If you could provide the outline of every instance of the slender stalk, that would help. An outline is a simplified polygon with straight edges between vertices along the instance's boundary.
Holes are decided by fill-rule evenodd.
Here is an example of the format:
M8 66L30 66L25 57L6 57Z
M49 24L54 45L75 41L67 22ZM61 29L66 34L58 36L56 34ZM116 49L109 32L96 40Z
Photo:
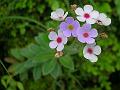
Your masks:
M81 89L81 90L85 90L84 89L82 85L76 77L71 74L70 73L70 77L76 81L77 84L78 82L78 84Z
M0 59L0 63L8 74L11 79L12 79L12 77L5 66L1 60Z
M0 18L1 20L8 19L15 19L26 20L30 22L32 22L36 24L45 29L47 29L47 27L38 21L27 17L19 16L6 16L8 17L4 17Z

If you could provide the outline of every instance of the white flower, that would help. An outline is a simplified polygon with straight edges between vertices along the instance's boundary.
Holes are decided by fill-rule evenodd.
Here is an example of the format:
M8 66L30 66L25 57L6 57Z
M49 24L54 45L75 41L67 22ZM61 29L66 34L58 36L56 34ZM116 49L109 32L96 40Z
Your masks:
M58 36L56 32L52 31L50 33L48 36L50 40L52 40L49 44L50 48L54 49L57 48L57 51L62 51L64 48L64 44L66 44L68 40L67 37L66 38L60 30L58 32Z
M83 51L84 57L92 62L96 62L98 59L97 54L98 56L101 52L101 47L97 45L96 44L96 43L92 44L88 44L84 47Z
M83 9L79 7L75 10L75 13L79 16L76 17L79 21L84 22L86 21L86 23L91 24L97 23L96 22L97 17L98 19L99 13L99 12L95 10L92 9L94 8L90 5L85 5L84 8L85 9Z
M100 13L98 19L97 17L97 22L98 24L107 26L111 24L111 19L107 17L104 13Z
M64 15L64 10L60 8L58 10L57 8L55 12L54 10L51 14L51 19L59 21L63 21L66 17L68 14L68 13L67 11Z

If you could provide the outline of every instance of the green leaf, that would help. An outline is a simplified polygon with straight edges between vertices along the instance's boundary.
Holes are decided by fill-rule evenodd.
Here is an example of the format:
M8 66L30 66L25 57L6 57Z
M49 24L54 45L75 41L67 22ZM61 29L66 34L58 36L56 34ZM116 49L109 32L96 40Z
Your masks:
M13 55L16 59L20 60L23 60L23 57L20 51L20 49L16 48L17 49L12 49L11 51L12 57Z
M42 70L43 75L47 75L53 71L56 65L56 61L53 59L54 60L50 60L43 65Z
M27 80L28 78L28 72L26 71L27 72L20 73L19 76L21 81Z
M96 3L96 9L98 9L98 11L107 13L108 12L112 12L112 9L108 3Z
M34 68L33 69L33 77L35 81L39 79L40 79L41 75L41 68L42 67L38 66Z
M69 69L74 70L74 64L71 57L67 55L65 56L60 58L60 60L59 60L61 64L65 67Z
M20 82L16 82L16 84L19 90L24 90L23 84Z
M32 60L28 60L22 63L17 64L12 67L15 71L14 75L15 74L16 75L24 72L30 69L31 68L36 66L40 64L40 62Z
M39 52L40 52L40 50L39 46L32 43L25 48L21 49L21 53L24 57L29 58L30 58L34 56Z
M52 77L56 79L57 77L61 75L62 71L60 65L57 63L53 71L50 73Z
M119 21L120 19L120 0L114 0L114 1L116 5L117 12L119 16Z
M40 45L42 45L40 46L45 48L46 46L48 49L49 45L48 47L49 43L48 34L38 33L40 34L36 37L35 38L36 42Z

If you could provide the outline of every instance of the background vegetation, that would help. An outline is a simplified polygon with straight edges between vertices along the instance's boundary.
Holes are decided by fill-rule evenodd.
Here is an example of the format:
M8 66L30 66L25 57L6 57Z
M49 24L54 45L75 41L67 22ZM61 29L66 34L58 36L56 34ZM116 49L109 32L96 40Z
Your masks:
M0 0L0 57L1 61L0 70L0 80L1 78L0 86L0 90L118 90L120 87L120 38L119 40L120 32L119 28L120 22L120 0ZM101 36L97 38L97 42L102 48L102 52L97 63L92 63L87 60L83 58L82 49L85 46L75 41L71 38L71 39L66 47L64 53L66 54L61 58L54 58L55 51L50 49L48 46L49 41L47 37L49 28L53 28L56 29L60 22L55 22L50 19L50 12L58 8L62 8L67 11L70 11L73 15L70 5L75 4L82 7L86 4L90 4L94 6L95 9L105 13L112 19L112 24L107 27L97 25L93 27L96 27L99 31L99 33L105 33ZM5 66L7 69L6 71Z

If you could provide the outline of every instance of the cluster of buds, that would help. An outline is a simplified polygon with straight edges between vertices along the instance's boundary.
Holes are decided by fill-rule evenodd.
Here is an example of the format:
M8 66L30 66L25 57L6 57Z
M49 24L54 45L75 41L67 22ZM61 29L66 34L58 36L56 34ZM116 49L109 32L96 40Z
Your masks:
M86 45L83 50L83 53L84 57L92 62L96 62L98 59L97 54L98 56L101 52L101 47L98 45L96 45L96 41L95 40L98 35L98 31L94 28L92 28L92 25L96 23L100 25L102 25L107 26L111 24L111 19L107 17L104 13L100 13L97 11L92 9L94 8L90 5L85 5L83 8L74 6L76 7L73 9L76 15L76 18L70 17L72 16L68 16L68 12L64 12L64 10L60 8L56 10L51 13L51 19L58 21L60 21L60 24L56 34L56 31L50 30L51 31L48 36L51 41L50 41L49 45L51 49L56 49L57 52L62 52L64 48L64 45L67 44L68 40L68 37L72 37L77 38L80 43L85 43ZM56 53L57 58L63 55L57 55L60 53ZM86 22L82 25L80 25L80 22Z

